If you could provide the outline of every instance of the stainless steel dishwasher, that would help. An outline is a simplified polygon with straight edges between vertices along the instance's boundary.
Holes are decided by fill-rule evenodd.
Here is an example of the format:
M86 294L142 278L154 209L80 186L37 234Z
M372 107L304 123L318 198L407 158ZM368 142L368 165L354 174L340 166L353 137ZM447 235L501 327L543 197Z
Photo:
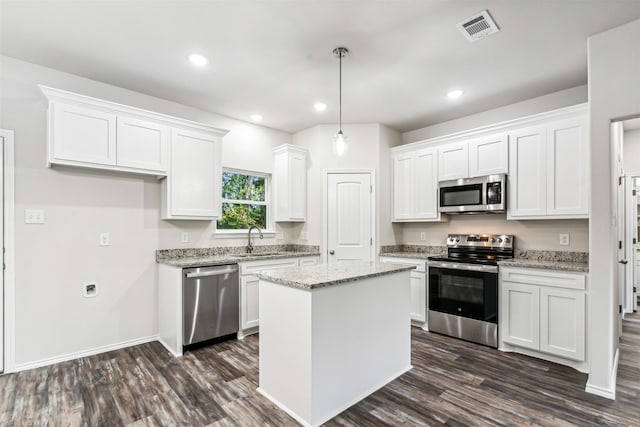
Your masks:
M233 264L183 269L183 345L188 345L235 333L239 330L239 299L238 264Z

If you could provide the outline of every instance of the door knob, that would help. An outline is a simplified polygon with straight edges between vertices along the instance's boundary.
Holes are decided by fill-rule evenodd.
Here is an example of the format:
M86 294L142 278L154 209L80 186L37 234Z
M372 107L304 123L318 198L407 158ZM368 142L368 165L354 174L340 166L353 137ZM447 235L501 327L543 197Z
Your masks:
M330 250L329 253L330 255L334 255L335 251L334 253L334 250Z
M620 260L619 263L625 265L629 262L626 260Z

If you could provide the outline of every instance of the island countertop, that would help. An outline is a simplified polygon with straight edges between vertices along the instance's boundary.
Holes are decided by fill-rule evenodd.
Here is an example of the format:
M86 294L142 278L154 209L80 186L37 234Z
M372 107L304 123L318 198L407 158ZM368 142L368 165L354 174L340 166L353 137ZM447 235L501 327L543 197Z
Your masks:
M362 279L415 269L415 266L389 263L365 262L348 262L339 264L325 264L287 269L271 270L265 270L255 274L260 279L287 286L306 290L310 290L342 284L355 281Z

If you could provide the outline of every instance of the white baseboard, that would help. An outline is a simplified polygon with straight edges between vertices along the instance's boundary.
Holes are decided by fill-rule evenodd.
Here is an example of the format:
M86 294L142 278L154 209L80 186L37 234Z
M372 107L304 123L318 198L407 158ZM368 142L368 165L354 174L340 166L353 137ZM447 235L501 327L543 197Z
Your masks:
M342 406L333 410L332 414L323 416L317 423L311 424L292 411L286 406L270 395L258 386L257 391L260 393L302 425L306 427L313 427L320 426L339 414L357 403L407 372L411 370L414 366L410 365L408 367L392 375L388 378L375 385L363 393L347 402Z
M596 395L613 400L615 400L616 394L617 372L618 365L619 361L619 348L618 348L615 355L613 368L611 375L611 384L609 388L599 387L601 386L596 386L588 382L585 388L585 392Z
M15 367L14 372L23 371L54 364L67 361L111 351L159 340L158 335L149 336L125 341L118 343L97 347L90 349L47 358L25 363L16 364Z

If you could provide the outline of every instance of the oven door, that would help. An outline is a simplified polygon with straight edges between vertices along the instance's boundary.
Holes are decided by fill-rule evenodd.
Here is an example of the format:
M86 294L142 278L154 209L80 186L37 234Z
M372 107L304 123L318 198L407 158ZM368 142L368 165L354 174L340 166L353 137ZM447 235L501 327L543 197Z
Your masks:
M429 310L497 324L498 320L498 279L497 266L490 266L437 261L429 261Z

